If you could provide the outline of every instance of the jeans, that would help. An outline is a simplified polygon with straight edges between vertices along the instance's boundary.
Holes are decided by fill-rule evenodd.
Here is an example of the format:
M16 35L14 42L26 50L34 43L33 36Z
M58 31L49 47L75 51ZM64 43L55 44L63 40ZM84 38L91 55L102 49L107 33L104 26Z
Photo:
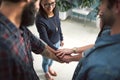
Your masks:
M47 73L49 71L49 67L53 64L53 60L46 57L43 57L42 67L44 72ZM60 47L60 41L59 41L55 44L53 45L58 48Z

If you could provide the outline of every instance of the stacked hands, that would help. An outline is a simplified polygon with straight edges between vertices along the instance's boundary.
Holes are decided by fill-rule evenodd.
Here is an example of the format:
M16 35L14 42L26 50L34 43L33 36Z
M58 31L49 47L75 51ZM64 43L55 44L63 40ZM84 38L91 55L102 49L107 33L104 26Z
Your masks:
M84 57L83 53L85 52L83 51L87 51L86 50L91 48L95 45L93 44L88 44L90 45L86 45L81 47L75 47L70 49L68 48L58 49L58 50L54 52L56 57L59 59L57 61L62 62L65 63L63 62L68 63L72 61L78 61L83 57Z
M82 56L81 55L83 51L80 52L80 50L78 54L77 51L78 53L78 48L68 49L69 48L65 48L63 49L59 49L57 50L55 55L56 55L59 60L64 63L64 62L67 63L71 62L72 61L78 61Z
M46 46L47 50L48 53L46 55L46 51L44 54L47 58L49 55L49 58L53 58L52 59L62 63L68 63L72 61L79 61L84 55L83 56L84 51L93 47L95 45L93 44L89 44L91 45L86 45L81 47L77 47L76 49L76 47L69 49L71 48L65 48L59 49L55 51L55 50L48 46ZM51 54L50 55L50 53L51 53Z

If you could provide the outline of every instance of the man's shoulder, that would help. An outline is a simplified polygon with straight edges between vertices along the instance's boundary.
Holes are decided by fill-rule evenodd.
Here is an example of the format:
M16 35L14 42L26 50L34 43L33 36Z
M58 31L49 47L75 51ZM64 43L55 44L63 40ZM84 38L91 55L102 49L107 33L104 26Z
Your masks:
M6 57L6 58L9 57L10 59L11 55L12 54L10 54L12 50L11 49L9 42L6 40L4 40L6 39L0 36L0 56L1 54L0 58L1 56L2 58L2 59ZM2 57L2 56L3 56L4 57Z
M10 33L10 29L9 31L6 26L0 22L0 49L2 49L2 48L7 50L10 49L11 49L11 48L15 42L16 41L14 41L16 37L14 36L16 35L11 32ZM4 44L4 45L3 46L3 44Z
M7 36L3 35L0 35L0 52L1 50L4 51L10 50L11 51L13 43L13 40L10 40L9 36L7 39Z
M8 45L6 44L6 40L2 37L0 35L0 52L1 50L5 50L9 49Z

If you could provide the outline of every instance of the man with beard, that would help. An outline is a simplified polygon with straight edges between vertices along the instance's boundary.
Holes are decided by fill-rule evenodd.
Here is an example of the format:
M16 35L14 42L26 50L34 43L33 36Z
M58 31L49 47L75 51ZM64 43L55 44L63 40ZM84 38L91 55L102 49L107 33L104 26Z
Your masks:
M84 58L82 58L78 64L73 76L72 80L120 80L120 63L119 65L120 57L120 0L103 0L99 1L101 2L99 9L99 13L101 18L102 18L104 25L103 27L105 28L110 27L110 30L104 32L103 35L99 36L98 37L95 43L94 47L84 53Z
M33 67L33 63L31 51L32 51L37 54L41 54L47 57L52 58L55 60L59 61L59 59L52 53L55 53L55 51L53 50L48 46L40 40L35 37L26 27L32 25L34 22L36 12L39 8L39 0L2 0L0 11L0 80L39 80L38 76L37 76L35 71Z
M102 29L98 36L96 41L94 45L91 49L87 50L84 52L84 56L83 57L80 51L81 56L79 58L80 60L75 70L72 80L120 80L120 63L119 65L120 57L120 0L100 0L99 14L102 21L103 26L100 28ZM67 56L69 54L71 54L69 49L68 53L66 50L66 54L67 54L66 56L64 52L64 55L62 59L65 60L69 59L69 58L73 56ZM76 49L72 51L75 52L76 52L76 55L79 50Z

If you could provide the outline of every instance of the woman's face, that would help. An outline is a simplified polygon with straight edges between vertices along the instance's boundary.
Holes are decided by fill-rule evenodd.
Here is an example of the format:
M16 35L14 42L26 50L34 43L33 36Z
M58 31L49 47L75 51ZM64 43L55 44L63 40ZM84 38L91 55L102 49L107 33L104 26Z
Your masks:
M54 8L55 8L56 4L55 0L41 0L41 4L46 13L48 14L52 12L53 12Z

